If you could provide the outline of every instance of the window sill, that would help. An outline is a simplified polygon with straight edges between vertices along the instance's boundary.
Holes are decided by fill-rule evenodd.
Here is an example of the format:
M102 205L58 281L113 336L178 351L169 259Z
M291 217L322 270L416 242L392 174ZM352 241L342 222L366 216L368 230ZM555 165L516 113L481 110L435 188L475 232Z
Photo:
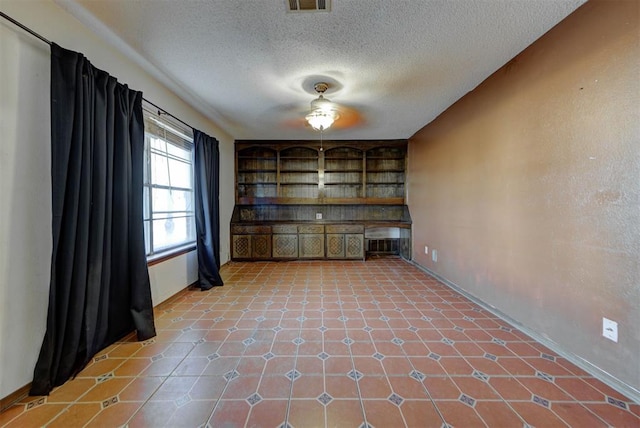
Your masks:
M196 243L191 243L184 246L176 248L171 249L167 251L151 255L147 257L147 265L152 266L187 253L196 250Z

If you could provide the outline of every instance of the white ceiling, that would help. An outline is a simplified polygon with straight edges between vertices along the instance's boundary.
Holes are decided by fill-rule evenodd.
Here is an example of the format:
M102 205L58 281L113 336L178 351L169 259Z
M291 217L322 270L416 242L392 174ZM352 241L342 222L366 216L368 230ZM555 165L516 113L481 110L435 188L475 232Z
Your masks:
M287 13L286 0L59 0L60 4L97 33L112 43L237 139L316 139L317 135L303 120L315 95L313 83L324 80L332 85L325 96L343 107L342 118L324 134L326 139L407 139L582 4L583 0L332 0L331 12Z

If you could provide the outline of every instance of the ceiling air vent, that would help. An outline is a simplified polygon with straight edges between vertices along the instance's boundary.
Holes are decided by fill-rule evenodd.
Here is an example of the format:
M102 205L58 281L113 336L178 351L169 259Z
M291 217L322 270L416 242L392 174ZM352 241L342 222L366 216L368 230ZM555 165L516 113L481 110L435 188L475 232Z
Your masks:
M330 11L330 4L331 0L286 0L288 12L305 12L326 11Z

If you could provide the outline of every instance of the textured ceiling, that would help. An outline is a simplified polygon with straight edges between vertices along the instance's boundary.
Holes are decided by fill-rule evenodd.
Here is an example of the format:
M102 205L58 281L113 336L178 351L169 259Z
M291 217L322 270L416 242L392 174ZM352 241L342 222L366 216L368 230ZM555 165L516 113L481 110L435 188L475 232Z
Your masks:
M333 0L330 12L286 13L286 0L57 0L60 4L97 33L111 42L237 139L313 139L318 137L302 120L314 96L313 83L325 80L332 85L325 96L343 107L342 118L324 136L328 139L385 139L408 138L538 38L585 1L578 0Z

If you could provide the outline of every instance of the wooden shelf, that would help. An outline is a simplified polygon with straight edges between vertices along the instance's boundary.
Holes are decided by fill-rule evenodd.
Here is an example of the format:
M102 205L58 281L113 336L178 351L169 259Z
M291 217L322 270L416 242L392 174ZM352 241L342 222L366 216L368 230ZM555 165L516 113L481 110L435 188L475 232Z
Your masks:
M281 187L282 186L287 185L311 185L316 186L319 184L316 182L280 182Z
M239 182L238 185L241 186L252 186L271 185L277 185L277 182L269 182L251 183L245 183Z
M247 205L270 204L357 204L404 204L407 140L381 140L377 141L327 141L323 151L318 151L317 141L236 141L236 201Z

